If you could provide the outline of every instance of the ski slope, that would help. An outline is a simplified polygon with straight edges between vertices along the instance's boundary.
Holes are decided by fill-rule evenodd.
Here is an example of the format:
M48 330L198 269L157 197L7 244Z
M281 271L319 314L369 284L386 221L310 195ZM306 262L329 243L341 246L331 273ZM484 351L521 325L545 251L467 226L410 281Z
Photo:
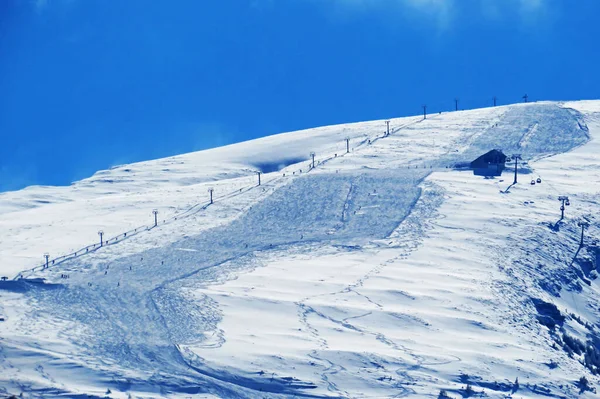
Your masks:
M353 398L436 397L443 389L452 397L470 396L467 386L490 397L595 397L576 383L583 376L595 387L596 355L600 356L598 290L594 242L598 234L597 219L600 188L600 100L565 103L532 103L390 120L390 136L383 121L339 125L277 135L206 151L116 167L66 187L36 187L0 194L0 275L11 278L0 286L0 393L39 397L88 397ZM495 148L521 155L526 162L515 186L509 169L500 178L486 179L452 167ZM40 268L46 251L52 260L98 242L98 229L110 242ZM580 219L590 220L585 246L579 249ZM558 195L568 195L572 204L561 222ZM154 227L153 208L159 210L158 225ZM213 189L214 203L210 204L208 189ZM539 176L542 184L528 184ZM126 237L118 234L137 229ZM259 187L256 172L262 172Z

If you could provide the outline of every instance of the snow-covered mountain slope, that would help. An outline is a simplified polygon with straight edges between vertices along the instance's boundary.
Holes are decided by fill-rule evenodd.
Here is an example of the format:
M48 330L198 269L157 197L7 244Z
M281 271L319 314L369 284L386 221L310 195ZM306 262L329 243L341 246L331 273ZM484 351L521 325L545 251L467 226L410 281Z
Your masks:
M390 120L390 136L383 121L334 126L278 135L208 151L114 168L67 187L35 187L0 195L0 275L18 278L0 284L0 393L48 397L205 397L248 398L306 397L339 398L436 397L443 390L453 397L468 396L467 386L490 397L594 397L577 382L584 376L594 387L600 359L599 291L595 246L600 187L600 101L566 103L535 103ZM495 148L522 154L527 163L514 186L510 170L500 178L486 179L452 167ZM53 259L95 243L99 228L110 241L42 267L44 251ZM578 222L584 216L591 222L581 249ZM571 203L561 221L557 196L568 195ZM158 227L153 227L153 208L159 211ZM214 188L214 204L210 204L207 189ZM310 152L315 152L315 168L311 167ZM142 226L125 237L118 234ZM263 171L258 187L256 171ZM529 184L540 176L542 184Z

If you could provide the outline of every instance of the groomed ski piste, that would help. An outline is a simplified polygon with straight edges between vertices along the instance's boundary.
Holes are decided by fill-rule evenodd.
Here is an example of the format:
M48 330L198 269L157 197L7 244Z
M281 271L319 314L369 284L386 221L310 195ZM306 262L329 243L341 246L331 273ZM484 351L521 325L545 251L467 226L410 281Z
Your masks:
M210 150L112 168L66 187L36 187L0 194L0 275L9 279L0 283L0 395L32 398L390 398L404 397L595 398L600 362L600 288L596 261L600 194L600 101L542 102L392 119L388 136L385 121L338 125L277 135ZM522 154L516 186L510 165L501 177L485 178L454 166L474 159L492 149ZM562 221L558 196L570 197ZM590 221L580 247L582 220ZM49 254L49 267L44 267L44 252ZM99 245L99 229L107 242ZM159 212L155 227L153 209Z

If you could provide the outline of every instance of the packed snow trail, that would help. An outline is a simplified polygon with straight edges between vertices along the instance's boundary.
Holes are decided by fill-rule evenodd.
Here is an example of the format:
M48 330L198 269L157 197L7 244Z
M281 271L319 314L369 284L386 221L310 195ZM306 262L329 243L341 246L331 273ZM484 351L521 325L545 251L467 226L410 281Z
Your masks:
M15 282L12 291L0 291L13 304L26 297L22 313L11 310L11 320L19 320L18 333L1 342L5 361L29 376L28 365L22 358L49 359L53 356L60 366L47 366L30 391L49 385L48 396L75 392L60 376L60 367L94 375L97 395L104 389L171 395L199 393L221 397L389 397L430 392L454 379L458 369L479 374L480 385L493 378L476 357L464 350L469 336L478 337L481 353L491 350L486 341L517 353L515 359L528 352L514 343L514 336L490 311L500 309L498 297L526 312L510 286L500 284L494 262L505 250L505 205L516 206L511 198L498 196L498 181L483 182L473 176L444 171L447 166L471 159L495 147L519 151L532 158L568 151L586 142L588 132L580 113L552 104L533 104L440 115L418 123L413 121L343 157L329 157L308 174L290 176L269 187L230 199L196 216L103 251L28 276L45 278L56 285ZM470 214L466 205L479 196L489 201L492 213ZM497 361L508 371L517 370L513 357ZM499 232L483 229L490 217L497 217ZM536 349L541 343L527 336L527 345ZM6 384L19 385L19 372ZM453 336L446 349L442 343L447 336ZM454 199L462 196L464 204L455 204ZM56 351L60 341L67 351Z

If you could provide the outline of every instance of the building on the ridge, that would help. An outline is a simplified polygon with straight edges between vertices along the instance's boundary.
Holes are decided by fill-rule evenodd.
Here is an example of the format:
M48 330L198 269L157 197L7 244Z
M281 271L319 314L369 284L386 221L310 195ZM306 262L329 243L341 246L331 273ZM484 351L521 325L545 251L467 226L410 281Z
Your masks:
M502 171L505 169L505 165L507 157L501 150L495 149L485 154L482 155L475 160L471 162L470 166L473 171L475 175L482 176L501 176Z

